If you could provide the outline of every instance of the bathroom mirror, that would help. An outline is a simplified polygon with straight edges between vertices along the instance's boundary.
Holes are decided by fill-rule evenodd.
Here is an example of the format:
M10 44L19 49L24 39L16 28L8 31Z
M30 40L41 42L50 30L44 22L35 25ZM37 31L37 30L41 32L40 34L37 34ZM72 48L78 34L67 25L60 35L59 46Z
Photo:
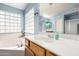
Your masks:
M79 11L68 14L64 15L64 33L67 34L79 34L79 12L77 12Z
M47 18L44 22L44 26L47 32L52 31L52 22L48 19Z
M46 18L41 16L41 19L40 24L42 32L53 32L52 29L52 23L50 19Z

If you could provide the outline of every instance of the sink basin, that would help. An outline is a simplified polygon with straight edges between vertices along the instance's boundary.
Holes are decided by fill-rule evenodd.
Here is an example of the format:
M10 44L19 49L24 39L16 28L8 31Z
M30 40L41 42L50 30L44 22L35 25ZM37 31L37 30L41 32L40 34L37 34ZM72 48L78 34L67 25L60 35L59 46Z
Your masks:
M54 43L55 40L47 39L40 39L40 42L42 42L42 44L47 45Z

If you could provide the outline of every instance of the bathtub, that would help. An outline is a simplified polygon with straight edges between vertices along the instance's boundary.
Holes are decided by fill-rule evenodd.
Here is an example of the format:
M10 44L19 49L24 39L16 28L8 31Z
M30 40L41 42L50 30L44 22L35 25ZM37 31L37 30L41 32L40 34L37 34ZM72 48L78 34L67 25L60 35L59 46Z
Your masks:
M0 34L0 56L24 56L24 52L25 48L24 44L25 44L24 38L20 38L19 39L18 34ZM22 42L22 47L20 47L20 46Z
M0 48L0 50L25 50L25 46L20 47L16 46L12 47L4 47Z
M17 46L13 47L3 48L0 48L0 56L24 56L25 55L24 52L25 54L24 50L24 46L22 47L18 47Z

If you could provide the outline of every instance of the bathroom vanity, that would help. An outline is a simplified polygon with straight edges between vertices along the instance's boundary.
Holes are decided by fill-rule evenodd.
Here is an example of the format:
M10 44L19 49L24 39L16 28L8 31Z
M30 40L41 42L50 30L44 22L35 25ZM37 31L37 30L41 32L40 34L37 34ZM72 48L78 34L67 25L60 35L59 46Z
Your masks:
M42 35L38 36L39 35L29 35L25 36L25 56L79 56L79 41L67 39L61 38L59 40L55 40L51 39L46 36Z
M53 53L41 46L31 41L26 38L25 40L27 44L28 41L28 46L26 43L25 52L26 50L25 55L27 56L27 55L31 56L29 55L34 56L53 56L57 55ZM27 51L28 48L30 50Z

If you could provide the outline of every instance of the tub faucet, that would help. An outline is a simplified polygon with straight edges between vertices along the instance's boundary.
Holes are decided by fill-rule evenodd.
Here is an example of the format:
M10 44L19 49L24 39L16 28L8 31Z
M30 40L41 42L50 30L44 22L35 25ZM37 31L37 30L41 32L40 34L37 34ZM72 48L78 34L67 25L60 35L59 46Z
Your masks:
M21 40L21 43L16 45L19 47L22 47L23 45Z

